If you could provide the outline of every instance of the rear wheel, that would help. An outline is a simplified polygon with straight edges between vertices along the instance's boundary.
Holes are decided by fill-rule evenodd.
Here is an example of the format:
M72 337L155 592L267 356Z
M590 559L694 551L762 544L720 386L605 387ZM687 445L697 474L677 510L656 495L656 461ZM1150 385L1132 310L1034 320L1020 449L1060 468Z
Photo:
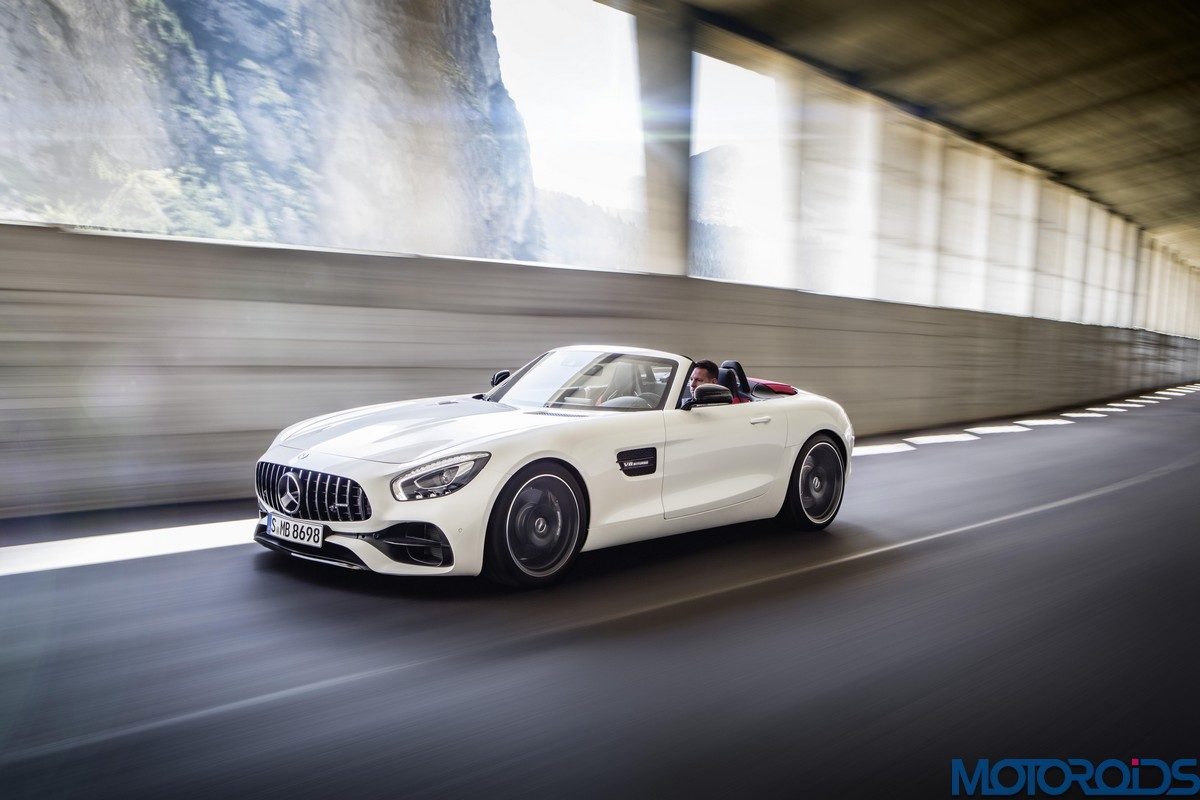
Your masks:
M492 579L512 586L533 587L549 585L567 571L577 556L582 543L586 522L582 488L569 470L554 462L538 462L522 469L506 484L497 499L489 519L485 559L485 574Z
M844 491L845 475L845 465L841 450L833 438L826 434L817 434L808 440L801 449L793 469L781 517L795 528L803 530L821 530L831 523L839 511Z

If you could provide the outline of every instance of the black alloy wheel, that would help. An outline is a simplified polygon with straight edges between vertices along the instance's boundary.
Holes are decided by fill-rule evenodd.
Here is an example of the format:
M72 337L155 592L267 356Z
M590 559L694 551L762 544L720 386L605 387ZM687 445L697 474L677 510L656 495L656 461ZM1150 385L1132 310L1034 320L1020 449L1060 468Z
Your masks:
M575 477L565 467L553 462L538 462L522 469L508 482L500 494L490 516L487 537L484 571L492 579L512 586L533 587L549 585L565 573L578 554L586 531L586 517L583 491Z
M801 449L793 469L781 517L794 527L803 530L821 530L831 523L839 511L844 491L845 479L845 461L840 448L834 439L826 434L817 434L808 440Z

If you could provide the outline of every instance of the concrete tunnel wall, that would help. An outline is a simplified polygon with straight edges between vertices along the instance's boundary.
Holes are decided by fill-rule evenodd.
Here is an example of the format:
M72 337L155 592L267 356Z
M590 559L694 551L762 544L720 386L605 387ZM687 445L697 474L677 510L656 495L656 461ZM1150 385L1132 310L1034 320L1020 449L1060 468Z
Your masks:
M491 371L518 366L548 348L569 343L610 342L682 352L695 358L739 358L751 375L780 379L842 402L861 436L1049 409L1200 379L1200 341L1137 330L837 297L672 276L630 274L422 257L384 256L78 234L47 227L2 226L0 230L0 423L4 430L0 463L0 517L252 496L253 463L280 428L305 417L357 405L486 389Z

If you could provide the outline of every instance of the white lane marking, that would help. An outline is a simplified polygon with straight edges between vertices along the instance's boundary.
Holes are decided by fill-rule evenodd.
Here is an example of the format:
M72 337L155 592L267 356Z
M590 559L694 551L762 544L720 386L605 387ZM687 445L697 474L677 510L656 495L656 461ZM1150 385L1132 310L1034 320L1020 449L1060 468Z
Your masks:
M911 445L907 444L902 443L894 443L873 445L855 446L852 452L852 457L884 454L908 451L916 449Z
M1088 408L1089 411L1108 413L1112 412L1119 413L1124 413L1126 409L1117 407L1110 406L1108 407L1100 407Z
M1065 412L1060 416L1072 418L1104 418L1106 415L1102 413L1086 412Z
M1136 398L1130 398L1125 401L1127 402L1138 403L1142 403L1157 404L1159 400L1143 397L1138 397Z
M397 672L447 657L443 656L403 663L317 681L169 717L73 737L6 753L0 753L0 765L6 765L70 751L78 748L154 731L180 724L202 720L227 713L250 708L344 684L354 680L362 680Z
M1072 420L1068 420L1057 418L1041 418L1037 419L1016 420L1014 424L1034 427L1043 426L1066 425L1073 424Z
M99 564L252 543L256 519L243 520L94 536L74 539L0 547L0 576Z
M970 441L977 440L979 437L966 433L960 433L956 434L926 435L906 438L905 441L910 443L919 445Z
M1200 463L1200 457L1192 455L1133 477L1059 500L909 540L881 546L815 564L804 566L726 586L565 625L506 640L500 646L573 633L590 628L668 609L836 566L1071 505L1135 486ZM272 702L395 673L458 656L480 654L498 645L486 644L424 659L342 675L173 716L82 735L17 750L0 752L0 766L58 754L82 747L158 730L231 712L252 708Z
M1109 406L1113 408L1122 409L1143 408L1144 406L1140 404L1132 403L1110 403Z
M1184 392L1176 391L1161 391L1155 393L1155 396L1161 396L1169 398L1186 396Z
M966 428L966 432L979 435L984 435L1015 432L1027 432L1032 429L1018 425L995 425L993 426L982 426Z

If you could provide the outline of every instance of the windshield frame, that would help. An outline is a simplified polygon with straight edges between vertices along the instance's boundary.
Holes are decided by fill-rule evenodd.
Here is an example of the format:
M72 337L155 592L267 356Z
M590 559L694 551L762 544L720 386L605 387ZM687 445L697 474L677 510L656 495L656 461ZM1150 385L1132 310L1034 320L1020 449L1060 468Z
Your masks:
M484 400L500 403L517 409L528 410L576 411L587 412L634 412L661 411L665 409L668 399L675 394L675 386L679 368L679 359L619 350L591 349L578 350L568 349L547 351L517 370L504 381L483 396ZM670 368L663 391L657 404L649 408L607 407L582 405L546 404L539 406L529 406L504 404L503 397L532 369L547 357L560 352L586 353L594 357L603 357L607 356L622 357L648 362L653 366L665 366Z

